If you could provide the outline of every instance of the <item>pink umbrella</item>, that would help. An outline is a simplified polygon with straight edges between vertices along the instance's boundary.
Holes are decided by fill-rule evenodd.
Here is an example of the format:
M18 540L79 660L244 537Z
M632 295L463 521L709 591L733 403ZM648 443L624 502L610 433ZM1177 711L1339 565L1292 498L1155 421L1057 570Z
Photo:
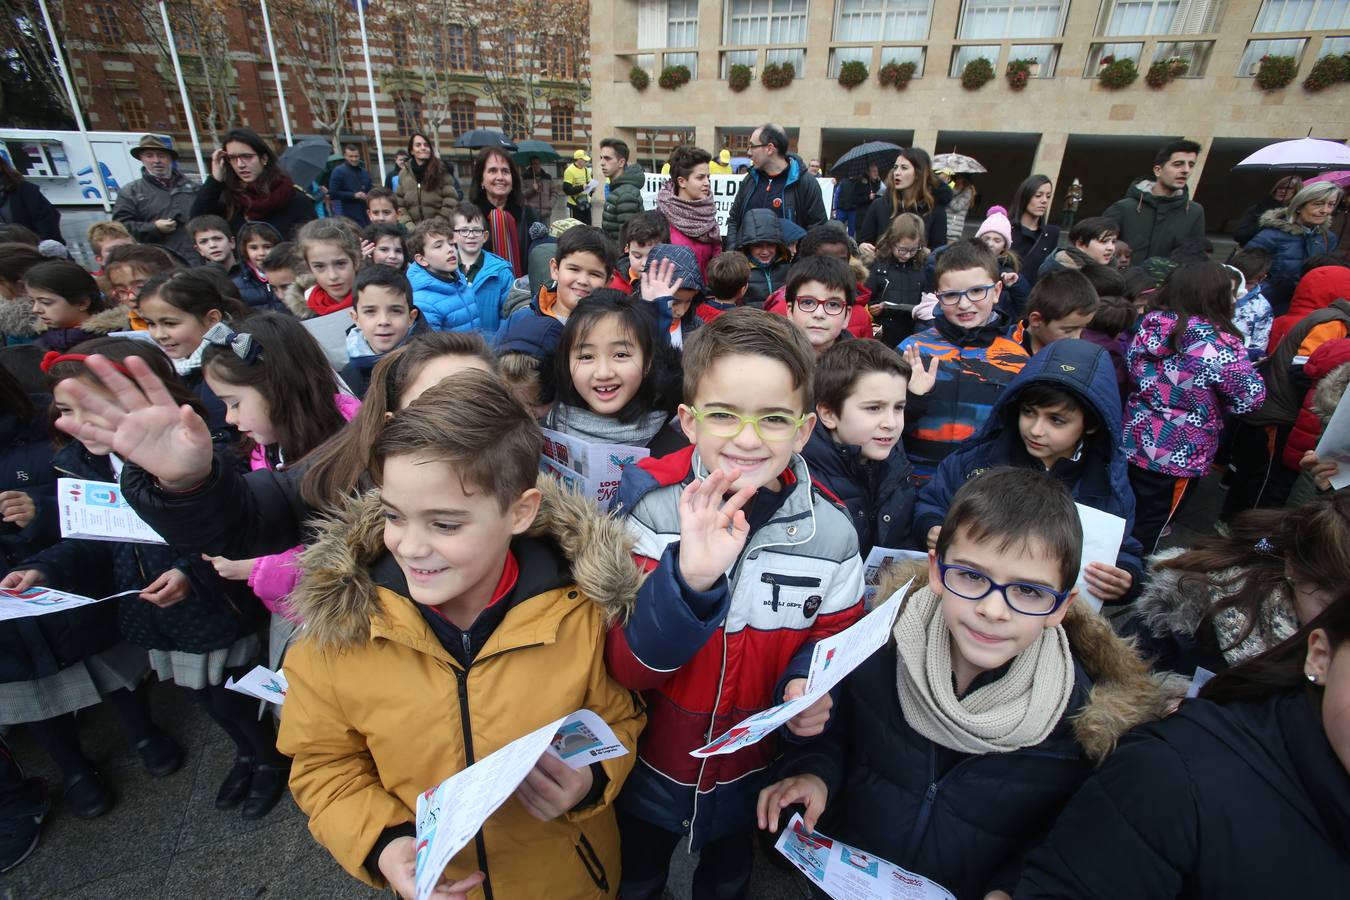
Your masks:
M1344 189L1350 186L1350 170L1342 170L1340 171L1328 172L1305 180L1305 185L1309 183L1324 182L1332 183L1338 187Z

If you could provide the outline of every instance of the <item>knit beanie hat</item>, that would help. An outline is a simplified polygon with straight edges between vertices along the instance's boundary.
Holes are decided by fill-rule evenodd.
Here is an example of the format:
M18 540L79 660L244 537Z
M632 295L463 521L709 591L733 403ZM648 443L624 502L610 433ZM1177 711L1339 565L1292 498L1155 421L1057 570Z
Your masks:
M675 277L682 281L681 289L694 288L701 295L705 289L704 282L698 267L696 256L689 247L671 244L657 244L649 253L646 264L646 269L651 272L660 260L670 259L675 265Z
M995 205L989 209L987 217L981 225L975 235L977 239L987 233L993 233L1002 237L1006 246L1011 246L1011 226L1007 211L1004 207Z

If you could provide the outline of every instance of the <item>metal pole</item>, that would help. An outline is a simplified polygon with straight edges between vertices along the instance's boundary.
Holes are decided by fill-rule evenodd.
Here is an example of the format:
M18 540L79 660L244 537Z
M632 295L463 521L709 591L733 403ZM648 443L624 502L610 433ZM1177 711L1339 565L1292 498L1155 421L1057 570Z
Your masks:
M281 74L279 68L275 45L270 23L267 0L260 0L264 32L266 34L272 69L276 86L287 146L293 146L293 140L288 111L282 86Z
M384 183L386 176L385 160L383 154L383 145L376 100L376 96L364 12L366 0L356 0L356 5L370 104L380 179L380 184Z
M58 67L67 92L69 102L92 165L92 171L100 187L100 200L106 214L112 212L107 181L104 177L91 140L89 136L72 79L67 68L57 34L45 0L38 0L46 29L53 48Z
M184 110L190 136L199 170L199 175L203 182L209 175L211 170L207 167L203 157L194 117L179 58L166 4L161 0L159 7Z

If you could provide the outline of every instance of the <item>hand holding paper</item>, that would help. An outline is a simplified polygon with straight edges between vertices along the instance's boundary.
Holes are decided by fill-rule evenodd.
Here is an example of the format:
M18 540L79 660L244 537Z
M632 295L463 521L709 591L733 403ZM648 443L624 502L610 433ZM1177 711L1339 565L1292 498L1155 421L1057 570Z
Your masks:
M1095 611L1100 611L1104 599L1116 599L1124 594L1110 597L1109 582L1103 581L1100 573L1092 580L1085 577L1087 567L1093 563L1101 563L1114 570L1124 536L1125 522L1122 518L1079 503L1075 506L1079 514L1083 535L1082 561L1076 587ZM1107 588L1104 598L1092 590L1094 579L1098 588Z
M539 759L516 790L515 796L530 814L541 821L550 821L569 811L579 803L589 792L594 782L592 770L588 764L575 769L554 753L551 746Z
M810 706L789 720L786 727L797 737L812 737L820 734L828 723L833 704L833 698L827 693L818 699ZM806 679L797 678L788 682L784 692L784 701L796 700L805 694Z

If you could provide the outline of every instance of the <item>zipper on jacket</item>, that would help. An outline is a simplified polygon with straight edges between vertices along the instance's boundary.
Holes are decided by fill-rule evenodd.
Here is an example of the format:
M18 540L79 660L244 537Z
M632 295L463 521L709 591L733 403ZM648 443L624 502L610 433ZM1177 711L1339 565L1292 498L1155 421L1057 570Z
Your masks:
M608 893L609 887L607 876L602 862L596 853L584 832L578 829L579 841L574 847L585 869L595 885L602 891Z
M714 737L713 733L724 687L728 654L728 640L725 627L722 627L722 653L717 692L707 731L705 737L705 743L712 741ZM689 853L693 852L694 831L698 813L698 803L703 775L709 759L714 757L704 757L700 762L698 774L694 785L695 791L693 806L689 823Z
M464 749L466 760L466 767L474 764L475 760L472 737L471 722L467 686L468 670L451 666L456 679ZM478 866L485 876L482 887L486 900L494 900L483 830L481 826L474 837Z

